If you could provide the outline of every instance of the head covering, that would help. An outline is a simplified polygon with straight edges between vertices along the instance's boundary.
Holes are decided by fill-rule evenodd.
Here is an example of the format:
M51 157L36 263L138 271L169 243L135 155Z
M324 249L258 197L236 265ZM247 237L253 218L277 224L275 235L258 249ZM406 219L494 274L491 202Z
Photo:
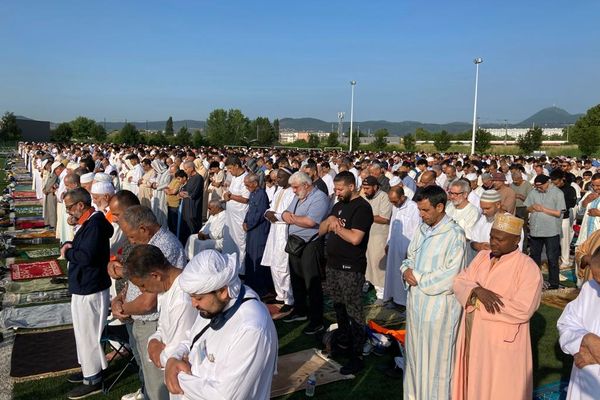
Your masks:
M159 159L154 159L151 163L152 168L158 173L161 174L167 170L168 169L165 163L163 162Z
M82 184L91 183L94 179L95 174L93 172L89 172L91 173L88 173L81 175L80 179L80 183Z
M63 165L60 161L55 161L51 166L51 170L53 173L55 169L60 166Z
M543 175L540 175L536 176L534 180L534 184L544 184L548 182L550 178L548 176L541 174Z
M50 159L44 159L41 164L42 169L46 167L45 166L49 163Z
M433 162L435 159L434 158L430 156L431 157L427 157L426 160L428 162Z
M481 195L480 200L482 202L500 202L501 200L501 196L499 192L493 189L489 190L485 190Z
M92 185L91 190L91 194L108 194L113 195L115 192L114 186L110 182L106 182L102 181L104 182L96 182Z
M521 235L524 222L523 219L518 218L512 215L507 213L508 214L496 214L492 228L492 229L496 229L507 233L520 236Z
M281 170L285 172L287 174L291 176L293 174L291 170L289 168L285 167L279 167L279 170Z
M488 173L484 173L481 175L481 179L484 180L488 180L492 179L492 175Z
M230 298L237 298L241 287L241 282L238 276L237 263L237 256L234 254L222 254L214 250L206 250L201 252L192 258L182 273L179 282L181 289L188 294L206 294L224 287L228 288Z
M501 172L495 172L491 175L493 181L505 181L506 179L505 175Z
M106 173L96 173L94 176L93 180L96 182L112 182L112 177Z
M369 175L369 176L362 180L362 186L373 186L377 185L378 186L379 184L377 180L374 176Z
M468 174L464 177L470 181L474 181L478 179L478 178L477 174L473 173L470 173Z
M393 176L389 181L390 188L398 185L402 183L401 178L397 176Z

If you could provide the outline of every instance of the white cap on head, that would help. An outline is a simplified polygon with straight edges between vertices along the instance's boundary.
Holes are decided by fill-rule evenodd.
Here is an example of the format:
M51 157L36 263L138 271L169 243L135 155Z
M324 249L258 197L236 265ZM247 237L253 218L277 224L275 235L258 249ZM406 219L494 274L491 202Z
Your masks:
M93 172L89 172L91 173L88 173L81 175L80 179L80 183L83 184L91 183L94 179L95 174Z
M50 160L48 159L44 159L41 164L42 169L46 167L45 166L49 163Z
M241 283L237 269L237 258L236 254L222 254L214 250L206 250L201 252L189 261L182 273L179 282L181 289L188 294L206 294L224 287L228 288L229 298L236 298L239 294Z
M93 179L96 182L112 182L112 177L109 175L105 173L96 173Z
M393 176L389 181L390 188L391 187L393 187L402 183L401 178L397 176Z
M57 167L58 167L62 165L64 165L59 161L55 161L51 166L52 173Z
M478 178L477 174L473 173L470 173L468 174L464 177L470 181L474 181L478 179Z
M115 192L114 186L109 182L96 182L92 185L91 190L91 194L100 194L98 195L108 194L113 195Z

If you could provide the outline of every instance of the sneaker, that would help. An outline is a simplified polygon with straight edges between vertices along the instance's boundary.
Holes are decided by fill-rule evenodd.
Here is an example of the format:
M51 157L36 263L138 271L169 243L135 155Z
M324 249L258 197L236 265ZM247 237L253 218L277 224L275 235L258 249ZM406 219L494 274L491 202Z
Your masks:
M286 317L282 319L284 323L285 322L288 323L301 321L305 321L307 320L307 316L306 315L302 315L298 313L295 310Z
M70 383L82 383L84 378L82 372L78 372L68 376L66 380Z
M287 313L291 313L293 310L293 305L284 304L279 310L279 313L282 314Z
M69 391L66 397L71 400L81 399L95 394L101 393L103 386L102 381L94 385L88 385L82 384Z
M143 395L142 390L141 388L136 391L137 392L127 394L121 397L121 400L144 400L145 398L144 393Z
M363 356L367 356L373 351L374 347L370 340L366 340L364 345L363 348L362 354Z
M324 331L325 329L323 325L322 324L314 325L311 322L303 331L304 334L309 335L314 335Z
M278 300L275 298L273 298L270 300L265 301L266 304L271 304L284 305L284 301L282 300Z
M362 359L358 358L352 358L349 362L349 363L345 365L340 368L340 374L345 375L353 375L361 371L364 367L364 362Z
M559 279L561 282L568 281L568 278L561 274L559 274Z

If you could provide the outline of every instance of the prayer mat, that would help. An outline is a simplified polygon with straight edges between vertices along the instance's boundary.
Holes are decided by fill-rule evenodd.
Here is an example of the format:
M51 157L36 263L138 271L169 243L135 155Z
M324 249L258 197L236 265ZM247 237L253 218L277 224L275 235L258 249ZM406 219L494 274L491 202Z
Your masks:
M41 206L41 201L36 199L37 200L23 199L18 199L13 201L13 203L15 207L29 206Z
M12 194L13 198L18 199L32 198L35 199L36 197L36 192L34 191L14 191Z
M353 379L355 375L343 375L339 373L340 365L336 362L322 354L319 350L313 348L294 353L279 356L277 368L278 374L273 377L271 389L271 398L280 396L302 390L306 389L306 382L309 376L314 373L316 377L316 382L317 386L337 381L348 379Z
M51 290L64 289L68 288L68 284L62 280L57 283L53 283L53 278L40 278L35 280L14 282L12 281L6 283L5 287L6 293L19 293L23 294L35 292L42 292Z
M16 334L12 351L10 376L21 380L38 379L70 373L79 367L76 350L75 338L73 328L40 333L36 333Z
M60 249L56 248L49 248L45 249L41 249L25 251L25 255L29 258L33 259L34 258L39 258L54 257L54 256L58 257L60 254Z
M15 224L16 229L23 229L42 228L45 226L45 222L44 222L43 218L38 219L38 218L33 219L33 218L26 217L24 218L19 218Z
M567 392L568 386L569 381L559 381L538 388L534 390L533 396L533 400L562 400L566 399Z
M17 217L17 218L23 216L37 216L43 213L43 207L40 205L32 205L30 206L19 206L15 207L15 213Z
M29 263L24 263L11 265L11 277L13 281L59 276L63 274L57 261L52 260L50 261L44 261Z
M560 309L564 309L568 303L575 299L578 295L580 290L576 288L562 288L564 289L547 290L542 293L541 303L552 307Z
M280 304L266 304L268 310L273 320L277 320L281 319L285 317L291 313L291 311L282 313L281 314L280 309L284 306Z

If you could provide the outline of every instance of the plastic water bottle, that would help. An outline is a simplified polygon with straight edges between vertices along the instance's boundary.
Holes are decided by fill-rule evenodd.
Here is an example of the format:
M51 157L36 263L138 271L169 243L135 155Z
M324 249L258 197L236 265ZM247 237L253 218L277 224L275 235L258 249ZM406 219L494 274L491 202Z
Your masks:
M309 377L307 381L307 384L305 392L306 397L313 397L315 393L316 381L316 377L314 373L309 376Z

